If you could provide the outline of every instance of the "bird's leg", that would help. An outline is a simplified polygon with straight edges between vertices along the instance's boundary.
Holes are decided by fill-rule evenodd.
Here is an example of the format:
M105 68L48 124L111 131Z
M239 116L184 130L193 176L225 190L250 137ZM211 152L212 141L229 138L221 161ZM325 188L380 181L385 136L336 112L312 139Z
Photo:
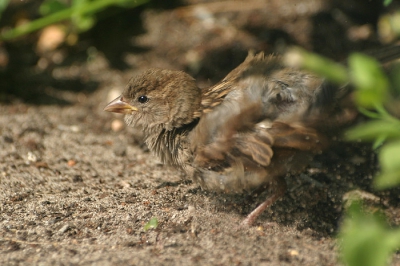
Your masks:
M255 209L242 221L241 226L247 226L245 227L251 226L262 212L273 204L277 200L281 197L283 196L286 191L287 188L285 180L281 177L278 177L272 185L272 187L271 191L274 193L270 196L262 203Z

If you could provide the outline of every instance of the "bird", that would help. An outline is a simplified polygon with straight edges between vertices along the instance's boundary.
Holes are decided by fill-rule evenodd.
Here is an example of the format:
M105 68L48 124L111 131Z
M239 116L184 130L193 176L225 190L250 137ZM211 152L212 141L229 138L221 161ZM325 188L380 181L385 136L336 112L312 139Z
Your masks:
M305 169L315 156L328 148L332 137L345 125L352 121L356 115L354 106L342 104L349 95L348 86L338 86L310 72L285 65L281 56L250 52L245 60L216 85L199 89L194 78L182 71L151 68L130 79L122 94L106 106L103 110L111 112L125 114L125 123L129 126L141 128L144 134L144 140L148 147L163 163L175 166L183 171L186 177L207 190L220 193L233 194L259 193L268 190L270 195L242 221L241 226L252 226L264 210L268 208L284 195L286 189L285 176L290 173L295 174Z

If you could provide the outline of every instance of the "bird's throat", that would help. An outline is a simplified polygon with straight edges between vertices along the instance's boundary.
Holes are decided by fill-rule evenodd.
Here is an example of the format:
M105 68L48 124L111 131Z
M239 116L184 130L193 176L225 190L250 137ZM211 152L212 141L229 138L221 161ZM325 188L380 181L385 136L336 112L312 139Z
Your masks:
M188 156L190 152L190 139L188 139L188 135L192 130L198 123L198 118L192 122L184 125L178 128L174 128L171 130L167 130L163 128L148 133L145 141L149 148L162 162L166 164L177 165L181 166L186 163L185 161L192 156Z

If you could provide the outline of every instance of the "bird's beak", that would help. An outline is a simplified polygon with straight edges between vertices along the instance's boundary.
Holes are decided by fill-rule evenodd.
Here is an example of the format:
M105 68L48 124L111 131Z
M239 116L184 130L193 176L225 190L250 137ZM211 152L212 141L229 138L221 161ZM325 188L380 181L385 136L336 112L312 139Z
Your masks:
M138 111L138 109L127 102L125 101L124 100L122 96L119 96L108 104L104 109L104 111L119 113L127 114L131 114L135 111Z

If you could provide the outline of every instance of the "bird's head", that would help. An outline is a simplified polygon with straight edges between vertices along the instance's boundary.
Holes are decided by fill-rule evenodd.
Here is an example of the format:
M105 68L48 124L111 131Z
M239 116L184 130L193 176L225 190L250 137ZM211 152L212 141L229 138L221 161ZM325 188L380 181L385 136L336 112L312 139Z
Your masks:
M125 120L128 125L136 125L141 126L146 129L159 128L170 130L192 122L197 115L200 108L201 96L201 91L197 86L193 78L184 72L158 69L150 69L131 79L121 95L107 105L104 110L106 111L126 114Z

